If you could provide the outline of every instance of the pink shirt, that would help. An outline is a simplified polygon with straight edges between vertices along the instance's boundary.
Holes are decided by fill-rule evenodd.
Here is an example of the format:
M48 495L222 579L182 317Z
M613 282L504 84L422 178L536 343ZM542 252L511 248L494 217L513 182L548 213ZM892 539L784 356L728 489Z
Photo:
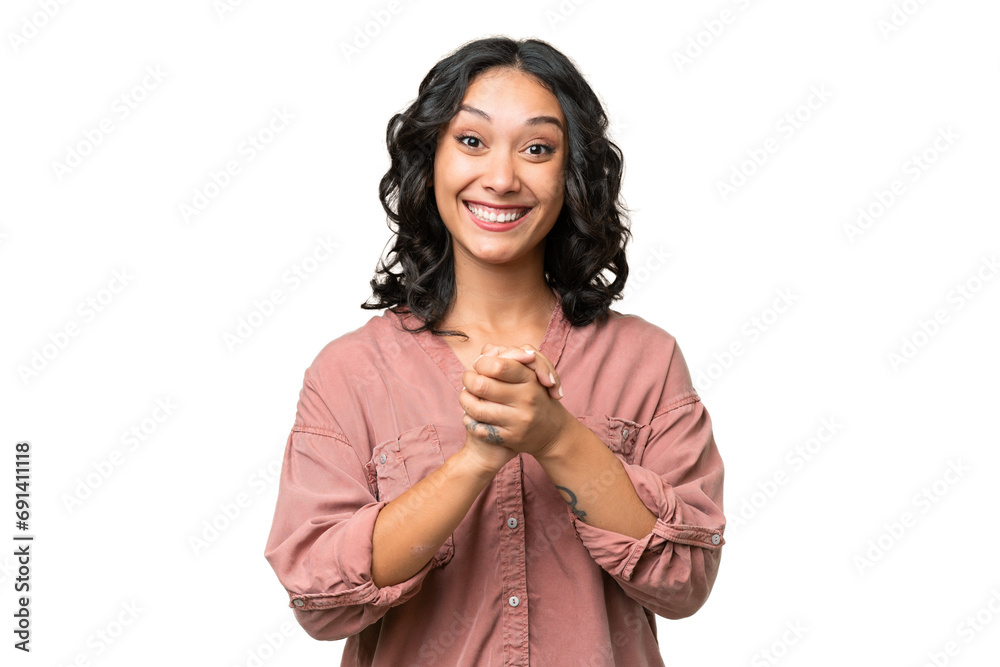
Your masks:
M311 637L328 641L346 638L342 666L662 665L653 613L669 618L689 617L705 603L717 575L723 543L723 464L714 441L710 416L695 391L682 354L672 335L639 317L611 311L607 321L575 328L563 316L560 295L539 349L555 363L564 391L563 404L620 458L639 497L658 519L651 533L639 540L588 525L575 517L540 465L529 455L519 455L502 468L429 564L407 581L378 589L371 580L372 527L382 507L439 466L464 444L463 411L458 402L464 368L446 341L427 332L412 334L400 330L400 316L389 310L326 345L306 371L294 423L285 448L277 504L264 555L288 593L296 619Z

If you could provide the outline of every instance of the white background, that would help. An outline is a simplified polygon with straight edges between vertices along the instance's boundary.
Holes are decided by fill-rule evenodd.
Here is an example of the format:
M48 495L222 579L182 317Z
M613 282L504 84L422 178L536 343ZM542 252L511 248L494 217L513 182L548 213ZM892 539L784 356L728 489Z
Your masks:
M624 197L633 214L629 295L614 308L642 316L675 335L697 379L726 467L727 542L714 592L697 615L657 626L668 665L857 665L993 664L1000 650L1000 578L997 527L997 331L1000 296L996 200L1000 5L990 2L794 1L485 3L421 1L345 3L297 2L9 2L2 8L0 62L0 280L3 476L0 572L5 664L177 665L338 664L342 643L314 642L294 622L288 599L262 554L277 494L276 475L306 368L324 344L377 315L359 308L389 233L376 191L387 164L385 123L415 98L419 82L434 63L467 40L494 34L546 39L574 60L607 106L626 164ZM20 439L32 444L31 655L13 649L13 448ZM250 315L275 289L284 297L267 318ZM209 184L231 159L241 168L222 189ZM238 346L225 342L247 318L258 324ZM295 117L277 133L264 132L277 109ZM181 214L205 190L212 195L196 216ZM332 258L315 261L319 240L338 245ZM299 285L286 278L295 266L314 269ZM249 160L248 136L270 141ZM157 401L177 406L158 423ZM859 207L874 213L859 226Z

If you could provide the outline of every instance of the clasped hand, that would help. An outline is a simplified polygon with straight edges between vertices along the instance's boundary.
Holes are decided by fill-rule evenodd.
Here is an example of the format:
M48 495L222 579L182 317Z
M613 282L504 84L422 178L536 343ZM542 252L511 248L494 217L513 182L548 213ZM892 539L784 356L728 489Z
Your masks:
M550 360L530 345L509 347L487 344L471 369L463 374L463 389L459 396L459 403L465 411L463 422L467 431L467 446L471 447L487 467L497 470L520 452L537 456L546 452L555 442L571 416L559 401L562 395L559 379Z

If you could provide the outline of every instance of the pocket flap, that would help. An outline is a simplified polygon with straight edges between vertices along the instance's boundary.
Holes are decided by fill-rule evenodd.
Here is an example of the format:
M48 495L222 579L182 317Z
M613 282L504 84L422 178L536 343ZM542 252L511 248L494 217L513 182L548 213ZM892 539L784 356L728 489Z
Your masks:
M626 418L603 415L578 416L578 420L586 426L593 432L615 453L620 455L629 463L634 463L633 457L638 435L643 426L635 421Z
M365 465L370 479L377 489L377 500L388 502L398 497L445 463L436 427L432 424L426 424L400 433L397 437L383 441L373 448L371 460ZM439 567L450 561L454 553L454 535L450 535L432 559L433 566Z

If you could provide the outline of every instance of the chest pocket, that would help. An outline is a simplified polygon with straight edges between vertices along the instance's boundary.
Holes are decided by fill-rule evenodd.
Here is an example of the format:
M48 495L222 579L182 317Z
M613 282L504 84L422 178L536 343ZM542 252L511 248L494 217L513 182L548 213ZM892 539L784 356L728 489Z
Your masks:
M366 465L369 484L377 500L389 502L401 495L444 463L444 457L438 432L434 424L427 424L402 432L396 437L381 442L372 449L372 457ZM454 537L452 533L432 559L432 566L439 567L447 564L454 554Z
M600 438L610 450L627 463L634 464L634 457L638 438L643 425L628 419L603 415L595 416L582 416L577 419L586 426Z

